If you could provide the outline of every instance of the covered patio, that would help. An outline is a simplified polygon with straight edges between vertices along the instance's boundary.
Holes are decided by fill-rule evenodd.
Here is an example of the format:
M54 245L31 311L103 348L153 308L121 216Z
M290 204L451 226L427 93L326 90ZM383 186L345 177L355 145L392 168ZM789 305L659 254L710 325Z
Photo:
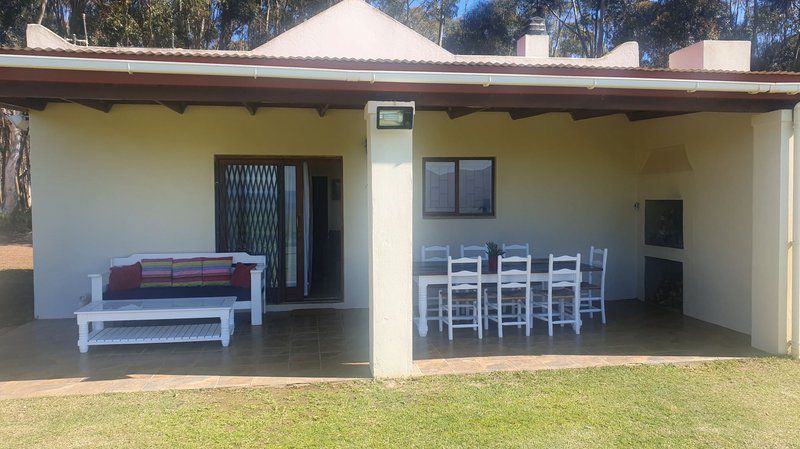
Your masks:
M0 369L0 399L7 398L131 391L242 386L279 386L370 377L367 314L366 310L311 310L276 313L268 317L264 327L238 326L230 347L224 349L217 342L176 344L98 347L80 355L74 344L76 326L72 320L41 320L2 330L3 344L0 348L0 356L5 362ZM586 321L583 334L577 337L568 329L559 330L551 339L547 337L543 326L536 324L532 338L510 327L503 341L490 334L480 343L465 331L450 343L446 335L433 329L428 336L414 338L414 375L477 373L504 370L532 370L651 363L687 363L719 359L761 356L767 354L750 347L748 336L717 326L633 301L617 301L609 304L609 312L615 319L605 327L597 320Z
M0 50L0 102L30 111L33 185L37 203L33 217L36 322L5 331L2 352L19 363L9 367L7 388L27 388L25 381L78 391L85 388L159 388L165 385L216 385L265 382L288 383L310 378L385 377L483 370L691 360L788 352L793 324L800 334L799 307L790 308L791 203L793 183L792 108L800 98L800 81L795 74L733 70L622 68L535 63L312 58L174 50L31 48ZM109 258L141 253L219 253L229 251L268 253L267 266L276 277L268 279L263 327L238 323L229 349L212 343L96 348L79 357L74 346L74 312L92 298L86 275L107 272ZM512 326L501 341L490 327L482 341L469 331L457 330L452 342L412 324L420 323L413 268L423 246L481 244L488 242L529 244L533 257L586 254L590 247L609 249L606 273L607 325L588 317L580 336L559 325L551 338L538 322L529 338ZM258 186L266 197L285 196L266 216L283 229L272 236L260 214L246 231L283 240L266 250L244 243L232 249L220 237L229 201L220 170L250 165L274 172L291 167L290 187ZM322 234L336 236L336 276L329 278L334 293L316 301L303 293L302 247L310 237L300 216L304 171L315 159L332 217ZM430 201L428 162L457 165L473 160L491 164L491 173L469 187L460 186L458 168L441 177L448 195L457 189L480 191L482 203L465 212L459 195L452 205ZM652 259L680 264L681 279L671 281L681 297L675 313L648 304L653 288L647 279ZM651 202L680 202L679 242L650 235L647 220ZM409 115L393 130L378 125L379 108L404 108Z

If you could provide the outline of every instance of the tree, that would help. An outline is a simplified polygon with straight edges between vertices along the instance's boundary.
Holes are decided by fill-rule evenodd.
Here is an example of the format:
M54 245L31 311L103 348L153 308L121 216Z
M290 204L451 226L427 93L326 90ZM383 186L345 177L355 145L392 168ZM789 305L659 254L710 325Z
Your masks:
M0 109L0 217L7 216L13 213L19 208L29 208L30 179L28 173L28 159L29 155L28 134L28 118L24 113L7 109Z

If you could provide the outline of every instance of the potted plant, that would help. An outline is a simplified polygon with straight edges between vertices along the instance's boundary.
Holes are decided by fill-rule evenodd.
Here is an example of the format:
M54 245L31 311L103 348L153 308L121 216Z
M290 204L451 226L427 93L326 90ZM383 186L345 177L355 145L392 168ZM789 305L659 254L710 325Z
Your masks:
M486 242L486 252L488 257L489 267L489 272L493 273L497 272L498 256L504 255L504 252L498 244L494 242Z

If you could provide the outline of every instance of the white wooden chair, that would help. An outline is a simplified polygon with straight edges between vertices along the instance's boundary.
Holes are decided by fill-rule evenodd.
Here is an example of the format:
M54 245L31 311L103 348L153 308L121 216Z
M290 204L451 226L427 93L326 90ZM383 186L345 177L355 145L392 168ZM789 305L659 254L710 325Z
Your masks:
M450 256L450 249L449 245L431 245L429 246L422 246L422 255L421 260L424 262L446 262Z
M483 260L487 260L488 256L486 250L486 245L474 245L476 244L466 245L462 244L460 247L460 258L473 258L477 257Z
M608 250L597 248L591 246L589 254L588 264L602 271L589 271L587 277L586 281L581 283L581 296L580 313L588 313L592 319L595 312L600 312L603 324L606 324L605 297L605 281Z
M549 256L547 281L544 289L533 293L532 308L538 308L540 312L532 313L533 318L544 320L548 323L548 335L553 336L553 324L572 324L576 334L580 334L581 321L580 316L580 287L581 283L580 254L573 256L562 256L556 257L551 254ZM558 310L554 310L557 305Z
M450 249L449 245L432 245L428 246L422 246L421 261L424 262L447 262L450 255ZM438 307L435 301L431 304L430 297L426 297L427 309L427 317L426 321L435 321L439 320L438 315ZM440 292L446 287L443 284L439 285L435 285L429 286L440 291ZM426 296L428 293L426 290Z
M488 328L488 321L491 320L497 323L499 338L503 338L503 326L518 326L525 325L525 335L530 337L531 327L531 292L530 288L531 282L531 255L523 257L508 257L498 256L497 282L494 291L486 289L484 296L484 326Z
M531 255L530 250L530 246L528 243L522 244L508 244L502 243L502 249L504 253L504 256L509 257L509 256L524 257Z
M481 260L477 258L460 258L456 259L448 258L448 282L446 292L440 290L439 299L439 328L441 332L444 324L448 326L448 339L453 340L453 328L472 328L477 330L478 338L482 339L483 334L482 313Z

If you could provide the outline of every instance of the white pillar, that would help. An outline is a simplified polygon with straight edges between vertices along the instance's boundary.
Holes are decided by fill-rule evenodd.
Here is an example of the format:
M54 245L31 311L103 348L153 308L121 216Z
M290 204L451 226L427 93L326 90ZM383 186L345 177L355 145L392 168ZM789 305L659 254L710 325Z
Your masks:
M414 106L414 103L382 102L367 102L365 110L368 166L369 262L369 302L370 366L374 377L394 377L411 375L412 369L412 202L413 195L412 160L412 130L398 129L378 129L376 115L378 106Z
M792 111L782 110L754 116L752 120L754 134L753 151L753 230L751 312L751 345L774 354L786 354L789 335L789 251L790 155L792 131Z
M792 289L790 307L791 337L791 355L796 359L800 359L800 248L796 248L800 235L800 178L800 142L800 102L793 108L792 119L793 123L792 132L792 156L793 160L791 177L792 189L792 210L790 215L792 247L791 252L792 257L791 262L792 269L790 283Z

